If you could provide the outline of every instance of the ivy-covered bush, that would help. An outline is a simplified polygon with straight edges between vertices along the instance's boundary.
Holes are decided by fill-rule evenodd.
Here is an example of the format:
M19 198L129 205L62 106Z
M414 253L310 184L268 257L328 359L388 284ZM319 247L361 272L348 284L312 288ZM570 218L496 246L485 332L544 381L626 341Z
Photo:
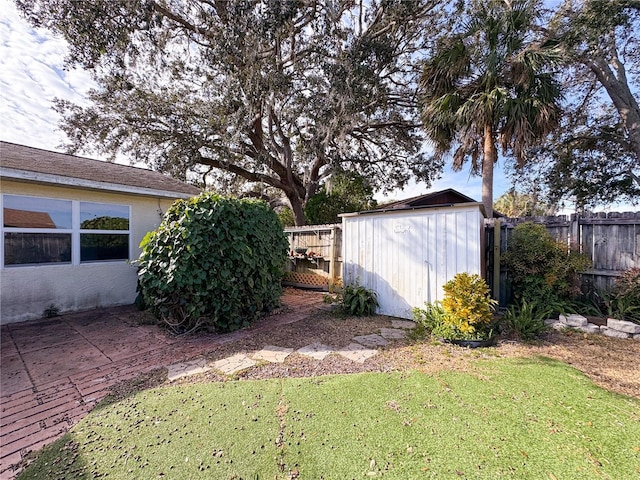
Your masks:
M246 326L260 315L278 305L282 290L281 283L288 247L288 243L277 215L264 202L246 199L240 200L207 193L196 197L175 202L166 213L158 229L148 234L141 243L142 253L139 259L139 286L147 306L160 321L179 333L208 328L218 331L232 331Z
M526 222L516 226L510 239L508 247L504 257L504 263L508 271L508 277L513 295L517 302L524 298L540 303L555 304L570 301L580 294L579 272L588 269L590 265L590 259L578 252L568 250L567 245L556 241L550 234L543 225Z

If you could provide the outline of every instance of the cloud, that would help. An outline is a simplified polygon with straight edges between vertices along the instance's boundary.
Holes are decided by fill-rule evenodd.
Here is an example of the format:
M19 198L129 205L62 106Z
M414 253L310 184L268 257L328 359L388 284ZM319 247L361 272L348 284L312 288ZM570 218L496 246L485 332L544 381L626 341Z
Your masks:
M67 49L66 41L45 30L32 28L18 13L14 4L7 0L0 0L0 93L0 105L1 139L7 141L52 150L60 150L59 146L66 142L66 136L57 126L61 117L52 110L53 99L57 97L81 104L85 103L83 93L94 85L88 72L80 70L64 71L63 64Z

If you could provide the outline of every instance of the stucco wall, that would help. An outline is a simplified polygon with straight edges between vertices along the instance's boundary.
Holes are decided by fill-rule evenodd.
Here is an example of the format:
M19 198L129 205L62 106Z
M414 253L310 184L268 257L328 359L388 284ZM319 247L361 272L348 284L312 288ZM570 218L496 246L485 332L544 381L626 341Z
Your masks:
M136 268L126 261L112 262L86 263L79 265L53 265L0 267L0 324L11 323L42 317L44 310L53 304L63 312L134 303L136 293ZM136 259L140 255L139 243L147 232L156 229L160 222L162 215L172 203L173 199L114 193L73 188L34 184L2 179L0 190L2 194L14 194L82 201L100 202L131 205L130 227L131 235L130 260Z

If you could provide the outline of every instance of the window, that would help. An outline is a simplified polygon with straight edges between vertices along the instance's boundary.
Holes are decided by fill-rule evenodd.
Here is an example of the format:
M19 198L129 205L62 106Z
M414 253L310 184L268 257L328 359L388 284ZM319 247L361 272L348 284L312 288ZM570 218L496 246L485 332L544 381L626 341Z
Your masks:
M72 201L8 195L3 196L4 258L4 265L15 265L57 263L70 263L72 252Z
M2 195L2 246L3 266L7 266L68 263L74 264L103 261L120 261L129 259L130 243L130 207L126 205L106 204L14 195Z
M108 260L127 260L129 256L129 207L122 205L113 205L84 202L80 202L80 262L86 262Z

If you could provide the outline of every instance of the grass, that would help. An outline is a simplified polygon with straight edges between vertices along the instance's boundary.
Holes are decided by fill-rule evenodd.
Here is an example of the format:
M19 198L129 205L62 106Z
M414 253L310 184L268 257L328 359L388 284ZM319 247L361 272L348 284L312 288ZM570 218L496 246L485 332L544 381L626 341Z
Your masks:
M493 359L479 361L473 373L441 372L435 376L416 372L376 373L296 379L215 383L148 390L94 411L61 440L46 448L19 478L127 478L306 479L413 478L624 479L638 478L640 474L640 401L595 387L583 374L559 362L542 359Z

